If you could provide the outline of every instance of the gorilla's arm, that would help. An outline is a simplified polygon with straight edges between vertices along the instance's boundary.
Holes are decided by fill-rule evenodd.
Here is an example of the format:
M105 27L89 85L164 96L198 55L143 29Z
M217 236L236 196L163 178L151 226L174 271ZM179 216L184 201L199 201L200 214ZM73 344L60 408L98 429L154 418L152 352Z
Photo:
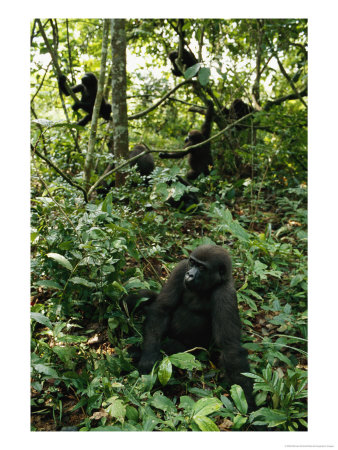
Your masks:
M157 297L154 303L150 306L148 311L144 329L145 329L142 356L139 363L139 369L141 373L146 373L151 370L156 360L159 359L161 339L167 330L172 312L177 306L181 299L184 288L183 282L185 273L187 269L187 260L182 260L176 267L171 274L168 280Z
M214 106L212 101L208 99L207 104L207 110L204 122L202 125L201 130L204 140L208 139L210 137L212 125L214 110Z
M187 154L191 152L189 150L187 151L182 151L173 153L169 153L163 152L159 153L159 157L162 159L179 159L187 155Z
M67 79L65 75L62 75L58 77L58 84L61 91L64 95L69 96L70 94L70 93L66 86L66 81ZM81 84L75 86L70 88L71 89L73 93L83 92L84 88L85 87Z
M220 359L220 363L221 367L226 373L231 384L239 384L243 389L248 402L251 407L253 406L252 392L252 380L240 373L245 372L249 372L249 365L247 357L247 351L241 346L240 337L240 330L241 326L238 309L237 302L236 292L231 282L222 286L214 291L212 295L213 308L212 319L212 325L213 337L217 346L221 350Z

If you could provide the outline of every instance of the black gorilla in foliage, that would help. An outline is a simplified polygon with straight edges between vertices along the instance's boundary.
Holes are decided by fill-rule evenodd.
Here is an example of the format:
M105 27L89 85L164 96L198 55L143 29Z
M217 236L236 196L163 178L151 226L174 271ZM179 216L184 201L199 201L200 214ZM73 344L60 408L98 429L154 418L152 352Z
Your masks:
M153 154L149 153L144 155L143 155L136 160L130 163L131 168L136 165L137 169L141 176L147 176L151 174L155 167L154 159ZM109 184L105 180L96 190L98 194L104 196L108 194L108 193L115 184L114 178ZM128 153L127 159L134 157L147 150L147 146L143 144L139 144L134 146L132 151ZM110 138L108 144L108 149L111 151L113 144L113 140L114 139ZM146 177L145 183L148 184L148 180ZM109 168L112 169L113 165Z
M149 153L144 155L143 155L135 161L131 163L130 164L131 167L136 165L139 172L142 176L146 176L150 175L153 171L155 167L154 159L153 154ZM147 148L144 144L139 144L134 146L132 151L129 153L128 158L131 158L138 155L148 149Z
M186 70L190 67L198 63L198 61L194 55L189 51L184 48L183 51L182 60L182 64L185 70ZM177 76L181 76L183 75L176 63L176 59L178 58L179 53L176 49L175 51L171 51L169 54L169 58L172 64L172 71L173 75Z
M242 386L249 404L253 407L252 390L252 381L240 373L249 371L249 367L246 350L241 346L240 337L240 330L241 326L232 274L231 258L224 248L214 245L203 245L196 248L191 254L189 258L182 261L177 265L159 294L152 291L143 290L136 295L131 295L127 297L126 301L129 308L133 307L138 299L142 297L151 297L145 308L146 314L143 349L138 366L141 373L149 372L160 357L160 348L164 349L169 354L180 352L199 346L207 348L212 340L220 351L220 368L225 371L231 384L238 384ZM162 344L162 340L167 337L167 342Z
M196 179L200 174L209 175L209 166L213 165L213 161L210 148L210 143L203 145L203 146L186 151L171 153L159 153L159 157L163 159L178 159L183 157L188 154L188 162L191 168L187 174L187 178L191 180ZM202 126L201 131L197 130L191 130L185 140L185 148L202 142L210 137L213 117L214 109L213 103L209 99L205 120Z
M231 121L235 121L249 114L255 110L249 105L244 102L240 99L235 99L230 106L230 108L224 107L222 109L222 113ZM240 124L239 123L236 127L237 129L241 129L246 128L246 127Z
M97 88L98 82L96 76L92 73L85 73L82 79L80 84L70 88L75 93L81 92L81 100L73 104L72 109L75 111L82 108L88 114L76 124L84 126L91 120L96 96L97 92ZM111 105L107 103L104 99L102 99L99 116L106 120L110 120L111 116ZM66 77L62 74L58 79L59 88L64 95L69 96L70 94L66 87Z

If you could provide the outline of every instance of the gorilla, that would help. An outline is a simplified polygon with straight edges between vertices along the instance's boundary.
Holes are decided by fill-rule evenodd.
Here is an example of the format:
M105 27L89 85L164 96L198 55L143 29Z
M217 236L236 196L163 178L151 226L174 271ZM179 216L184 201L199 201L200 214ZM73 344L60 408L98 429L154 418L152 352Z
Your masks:
M190 180L195 180L200 174L209 175L209 166L213 166L213 161L210 148L210 142L200 147L185 151L172 153L165 153L163 152L159 153L159 157L163 159L178 159L183 157L188 154L188 161L190 168L187 174L187 178ZM214 107L212 101L208 99L207 110L205 120L202 126L201 131L197 130L190 130L185 141L184 149L185 148L202 142L210 137L213 117L214 111Z
M249 105L244 102L240 99L236 99L231 104L229 110L225 105L222 109L222 112L229 120L231 122L238 120L254 111L254 109ZM247 128L245 125L239 124L234 127L239 130Z
M146 176L150 175L153 171L155 167L154 159L153 154L149 153L144 155L143 155L135 161L134 161L129 165L132 167L136 165L138 171L142 176ZM146 145L142 144L139 144L134 146L132 151L129 153L128 158L131 158L138 155L148 149Z
M182 63L184 70L186 70L190 67L198 63L198 61L191 51L189 51L184 48L183 51L182 59ZM181 76L183 75L181 71L178 67L176 63L176 59L178 58L179 53L176 49L175 51L171 51L169 54L169 58L173 66L171 70L173 75L177 76Z
M142 303L146 316L144 327L144 336L142 353L138 365L140 373L150 372L154 364L160 357L160 348L168 354L186 351L195 347L208 347L212 341L220 351L220 367L226 374L231 384L238 384L242 386L250 407L253 407L252 388L252 381L240 373L249 371L249 367L246 350L241 346L240 335L241 326L238 309L236 292L232 275L232 268L231 259L227 251L222 247L214 245L201 245L194 250L188 259L183 259L174 269L159 294L149 290L142 290L136 294L131 294L125 300L130 311L141 297L149 297L150 301Z
M75 111L82 108L88 114L76 124L84 126L91 120L96 96L97 92L97 88L98 82L96 76L92 73L85 73L81 80L81 84L71 87L72 92L76 93L81 92L81 101L75 102L72 108ZM99 115L106 120L111 120L111 105L109 104L102 98ZM58 77L58 83L60 91L65 95L69 96L70 94L66 86L66 75L62 75Z

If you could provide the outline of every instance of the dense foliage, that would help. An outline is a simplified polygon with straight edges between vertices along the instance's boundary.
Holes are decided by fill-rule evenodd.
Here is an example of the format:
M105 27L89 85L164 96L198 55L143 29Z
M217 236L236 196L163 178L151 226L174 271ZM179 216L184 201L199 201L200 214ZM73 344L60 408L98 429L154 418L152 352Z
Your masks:
M83 195L83 173L91 125L84 128L67 124L64 111L72 123L77 120L66 98L62 104L57 85L57 73L37 22L32 22L31 50L32 116L31 270L32 274L31 303L32 430L184 430L203 431L264 429L284 431L307 430L307 113L306 102L307 68L307 24L305 20L208 20L184 20L184 37L196 55L201 52L203 62L187 79L197 74L197 83L183 85L167 101L140 118L128 121L130 147L143 141L153 151L157 167L146 184L134 167L124 166L126 180L124 186L114 187L114 173L106 180L113 183L108 193L96 188L88 199ZM243 344L248 349L257 407L250 413L241 387L227 385L206 350L164 356L151 374L140 376L129 352L142 342L141 315L126 310L122 295L139 288L159 289L174 266L195 247L204 243L224 245L231 253L243 331ZM126 20L127 44L127 84L128 116L144 111L185 78L174 79L166 54L178 45L178 20ZM186 176L187 160L159 160L156 151L181 149L187 130L200 127L206 96L212 97L217 107L213 135L227 126L219 110L239 97L256 109L242 127L234 125L212 142L214 164L210 176L198 178L192 186L184 186L176 176ZM99 74L102 39L102 20L42 20L48 41L57 55L61 69L74 84L88 71ZM111 130L100 118L94 151L95 167L91 175L92 186L110 163L117 163L107 144ZM173 208L166 201L170 196L179 201L187 190L198 194L200 205ZM109 60L108 56L105 95L110 100Z

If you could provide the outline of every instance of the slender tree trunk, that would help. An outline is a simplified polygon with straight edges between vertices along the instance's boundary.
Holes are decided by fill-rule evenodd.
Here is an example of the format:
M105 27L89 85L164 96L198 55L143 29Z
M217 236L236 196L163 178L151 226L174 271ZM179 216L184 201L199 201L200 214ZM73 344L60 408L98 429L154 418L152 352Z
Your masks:
M97 124L99 116L100 108L103 96L104 85L106 64L108 48L109 26L110 19L105 19L103 27L102 46L100 74L98 82L98 88L97 92L92 116L90 134L88 146L88 150L86 156L84 168L84 178L86 189L89 189L90 185L90 179L92 171L93 163L93 156L95 147L97 127Z
M126 79L126 44L125 23L125 19L111 19L111 35L112 57L112 112L114 133L113 138L114 155L118 159L128 157L128 120L127 113L126 90L127 86ZM115 182L116 186L120 186L124 184L125 178L124 174L120 173L116 173L116 177Z

